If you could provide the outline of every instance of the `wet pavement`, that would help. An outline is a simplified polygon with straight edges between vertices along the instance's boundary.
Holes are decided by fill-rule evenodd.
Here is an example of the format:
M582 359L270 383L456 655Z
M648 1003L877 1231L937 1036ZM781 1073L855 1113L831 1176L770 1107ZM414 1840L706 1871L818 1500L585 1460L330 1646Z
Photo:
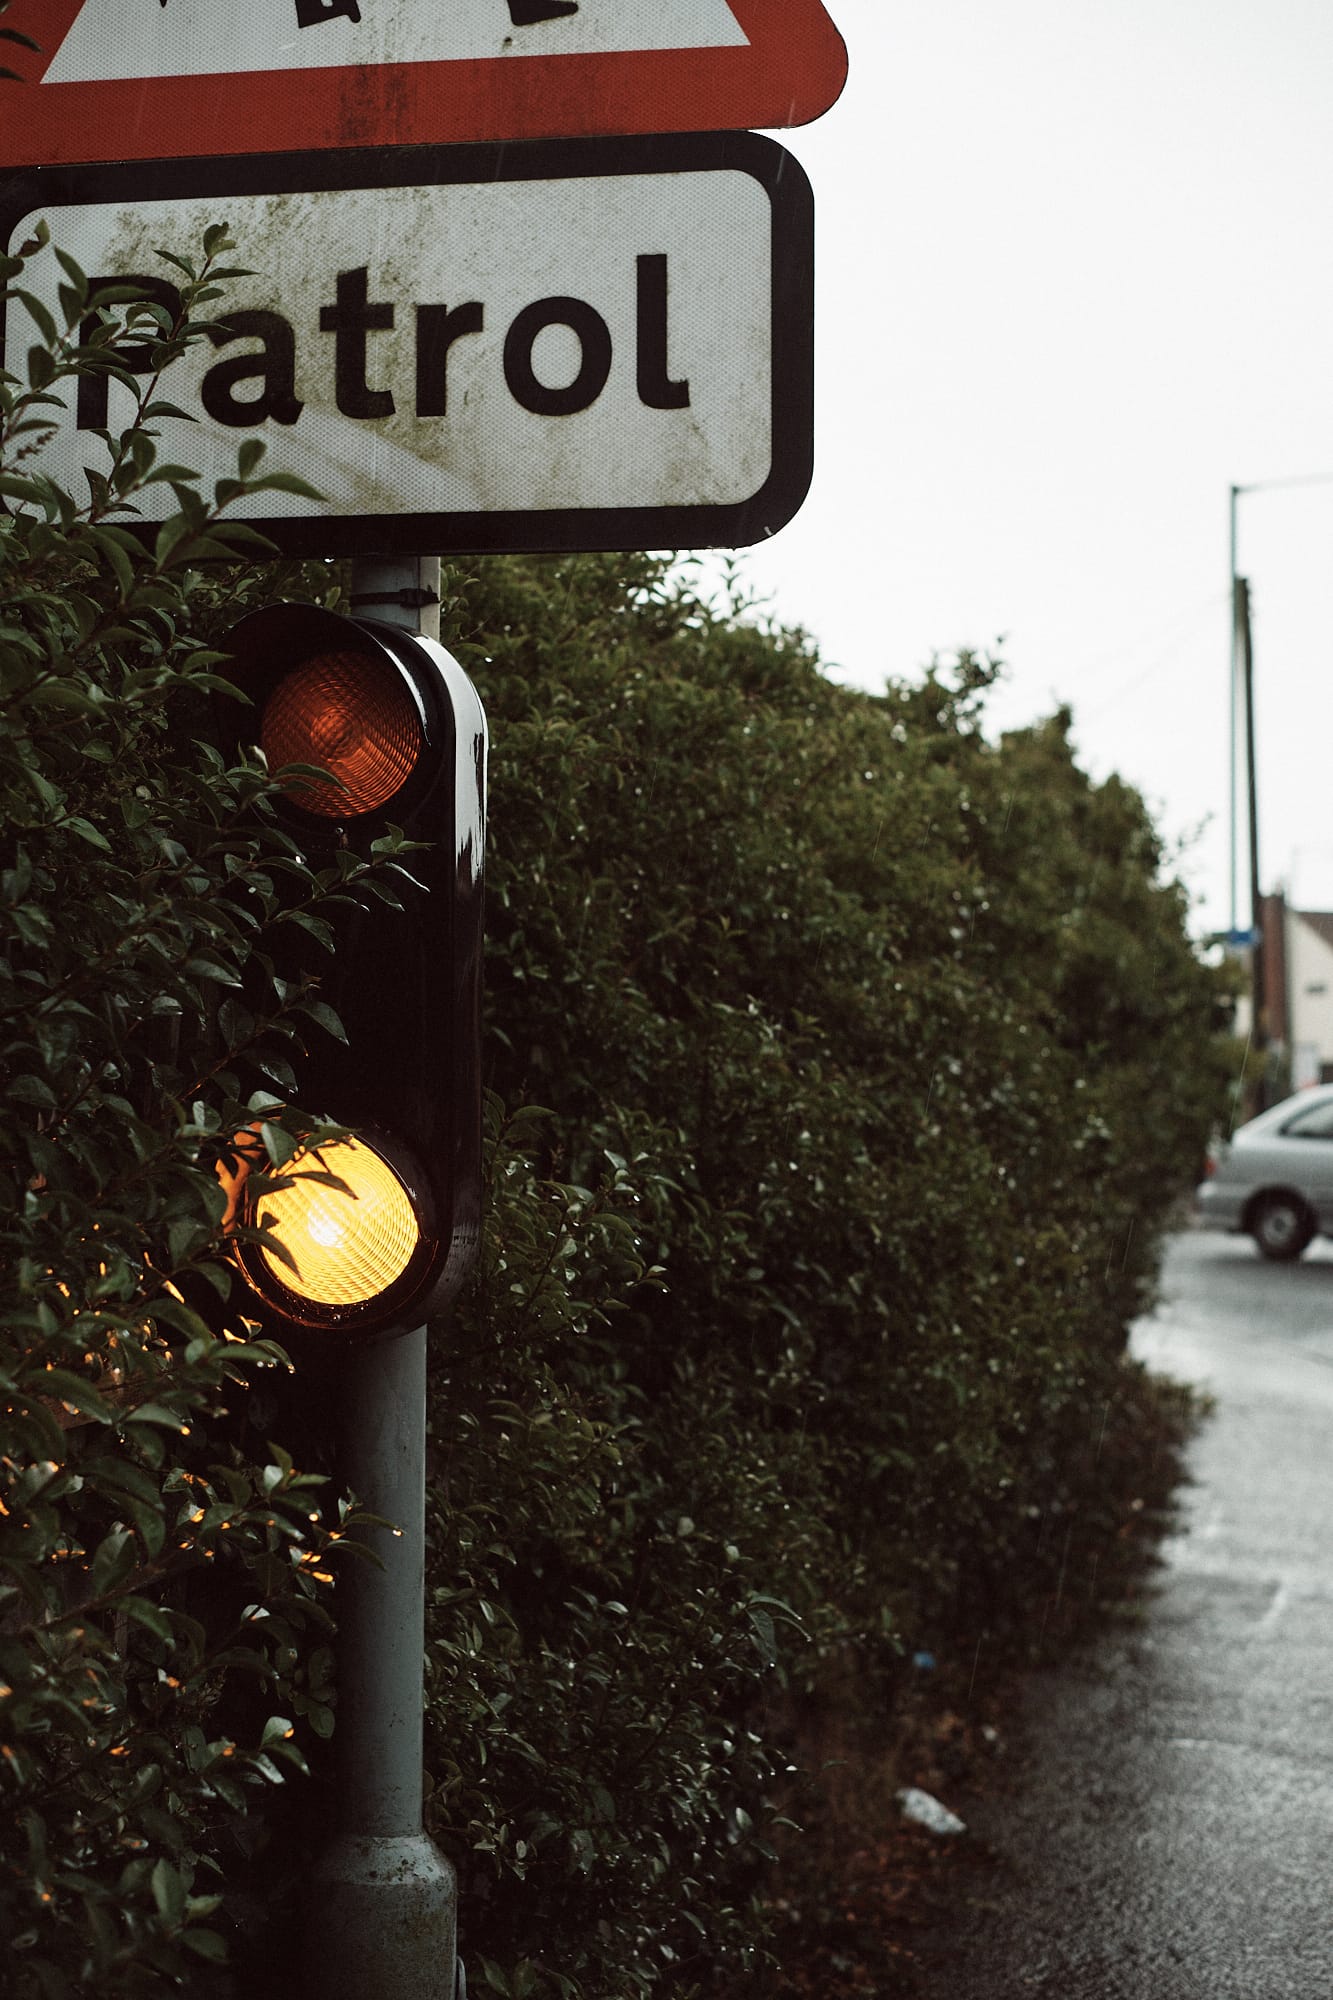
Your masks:
M1265 1265L1246 1240L1188 1232L1170 1246L1161 1310L1135 1330L1134 1350L1154 1368L1210 1390L1218 1407L1188 1451L1191 1479L1142 1622L1026 1684L1016 1758L984 1798L947 1800L967 1818L978 1856L958 1869L958 1924L924 1939L923 1995L979 2000L1333 2000L1333 1244L1317 1244L1297 1266Z

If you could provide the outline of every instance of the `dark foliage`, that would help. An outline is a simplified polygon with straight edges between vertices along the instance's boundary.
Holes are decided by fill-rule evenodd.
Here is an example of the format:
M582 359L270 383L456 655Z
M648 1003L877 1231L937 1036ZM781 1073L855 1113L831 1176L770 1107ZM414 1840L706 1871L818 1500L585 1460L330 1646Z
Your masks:
M1168 1203L1188 1181L1225 1085L1222 996L1186 939L1185 909L1139 798L1117 780L1095 787L1073 761L1066 717L993 746L980 727L992 667L972 658L874 698L830 685L807 641L699 603L679 571L648 558L489 562L454 580L449 626L489 705L493 736L487 973L493 1169L485 1265L474 1297L436 1353L431 1580L431 1821L463 1872L465 1937L495 1992L689 1993L754 1952L750 1897L783 1799L787 1742L764 1691L813 1691L852 1656L866 1708L893 1703L905 1654L1007 1644L1039 1620L1073 1530L1118 1507L1097 1440L1145 1391L1124 1352L1127 1321L1149 1303Z
M681 569L651 557L484 562L452 574L446 632L488 703L493 740L488 896L488 1223L477 1283L432 1350L427 1821L457 1863L473 1988L618 2000L696 1992L756 1957L760 1877L792 1789L786 1716L835 1680L887 1715L913 1650L948 1656L1021 1633L1055 1588L1070 1524L1116 1513L1098 1443L1146 1394L1124 1352L1127 1321L1149 1301L1166 1208L1202 1151L1224 1083L1220 1004L1140 799L1079 772L1064 719L993 745L980 726L991 666L971 658L874 698L830 685L808 641L700 601ZM253 441L211 499L154 453L160 386L116 363L126 317L166 367L206 332L227 243L215 232L198 269L178 262L183 314L104 292L100 318L68 259L61 326L36 303L26 377L2 380L0 599L5 1297L0 1465L0 1888L16 1994L233 1991L221 1955L241 1936L240 1986L278 1965L300 1878L302 1743L317 1764L335 1719L328 1593L347 1504L322 1486L310 1382L283 1396L286 1358L253 1338L233 1295L216 1161L253 1125L278 1175L297 1144L300 1040L321 1003L275 977L270 940L282 924L321 936L320 901L358 893L353 870L312 873L283 833L260 762L228 768L207 740L219 633L243 606L283 593L336 599L331 571L245 566L229 504L269 480ZM137 398L137 422L106 437L107 471L78 502L34 469L50 401L82 370L110 372ZM154 540L128 531L124 512L153 481L170 484L176 511Z
M90 301L85 277L39 233L0 272L35 323L24 376L0 376L0 492L13 511L0 521L0 820L4 826L0 899L0 1231L5 1277L0 1327L0 1897L5 1992L19 1997L207 1990L225 1951L218 1915L229 1872L264 1833L259 1797L306 1768L302 1746L328 1734L329 1559L342 1533L334 1500L323 1524L313 1500L326 1481L300 1468L262 1426L287 1357L255 1335L224 1249L225 1194L217 1173L243 1126L259 1137L275 1180L303 1128L279 1103L319 999L273 978L269 945L281 925L319 926L321 905L356 885L310 872L271 812L272 785L259 760L230 769L203 737L222 659L207 637L236 604L275 580L240 566L256 537L225 519L240 494L293 481L259 471L260 446L243 445L237 475L205 499L189 474L156 458L162 371L205 334L229 243L210 230L198 268L176 259L184 305L175 318L110 286ZM135 399L133 422L103 439L107 465L80 502L34 466L55 403L86 372L113 375ZM146 488L167 482L175 510L147 544L123 524ZM63 270L60 324L22 284L30 259L56 255ZM116 355L127 328L154 350L155 374L130 376Z

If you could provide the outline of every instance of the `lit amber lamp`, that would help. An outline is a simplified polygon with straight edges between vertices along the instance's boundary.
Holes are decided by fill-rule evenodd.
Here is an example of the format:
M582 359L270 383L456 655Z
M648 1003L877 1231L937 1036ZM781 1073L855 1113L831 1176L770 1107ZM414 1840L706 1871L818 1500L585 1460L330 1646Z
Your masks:
M324 785L315 779L294 780L288 788L295 802L307 812L332 819L375 811L394 796L416 765L423 742L419 716L400 677L374 657L350 651L319 655L299 664L280 682L264 709L260 740L271 770L290 764L313 764L327 770L336 783Z
M382 1296L403 1275L420 1241L417 1213L403 1182L376 1150L354 1137L312 1150L297 1152L284 1172L299 1176L315 1167L337 1175L346 1185L346 1192L310 1178L297 1178L286 1188L265 1193L256 1204L255 1224L268 1230L293 1260L294 1267L261 1246L260 1257L279 1284L318 1307L358 1306Z
M250 1287L288 1320L307 1327L349 1331L379 1323L418 1278L422 1261L434 1250L419 1189L390 1163L395 1147L354 1136L301 1148L281 1170L289 1185L253 1193L252 1172L263 1163L263 1150L254 1134L240 1134L232 1158L218 1163L217 1172L228 1198L223 1227L230 1233L243 1221L248 1227L233 1239L233 1252ZM333 1186L315 1174L336 1176L341 1185Z

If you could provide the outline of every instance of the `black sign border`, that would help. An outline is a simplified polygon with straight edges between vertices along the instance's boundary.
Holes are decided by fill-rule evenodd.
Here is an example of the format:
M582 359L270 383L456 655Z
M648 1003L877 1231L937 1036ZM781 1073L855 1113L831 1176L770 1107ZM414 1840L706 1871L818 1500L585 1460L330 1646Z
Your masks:
M795 515L807 494L813 471L813 194L796 158L768 137L746 131L473 145L357 149L37 167L0 181L0 239L7 248L16 225L36 208L51 211L73 204L368 188L739 170L757 180L770 199L772 296L772 456L769 476L755 493L739 503L704 505L258 518L245 519L287 556L310 557L373 553L444 554L602 551L749 546L771 536ZM59 241L57 217L51 213L53 240ZM5 366L0 322L0 367Z

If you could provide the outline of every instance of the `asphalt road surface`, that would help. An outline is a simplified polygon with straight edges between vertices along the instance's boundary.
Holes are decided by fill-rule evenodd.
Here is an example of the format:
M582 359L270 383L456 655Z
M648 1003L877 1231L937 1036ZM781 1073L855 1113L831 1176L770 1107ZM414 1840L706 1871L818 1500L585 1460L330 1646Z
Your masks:
M1071 1665L1032 1678L1026 1690L1017 1763L985 1798L952 1800L988 1858L960 1867L961 1925L926 1941L925 1993L971 2000L1333 2000L1333 1244L1317 1243L1297 1266L1265 1265L1246 1239L1187 1232L1170 1246L1161 1311L1135 1329L1134 1349L1156 1369L1208 1388L1218 1409L1189 1450L1191 1477L1144 1624L1101 1640Z

